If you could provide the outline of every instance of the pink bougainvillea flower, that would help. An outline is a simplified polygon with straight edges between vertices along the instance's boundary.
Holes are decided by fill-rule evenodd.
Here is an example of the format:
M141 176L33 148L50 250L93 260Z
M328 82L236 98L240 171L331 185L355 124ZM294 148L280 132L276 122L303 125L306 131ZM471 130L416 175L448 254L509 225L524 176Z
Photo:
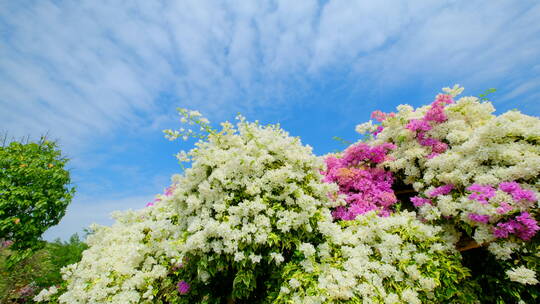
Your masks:
M175 264L172 268L173 271L175 271L182 268L184 266L183 263L180 262L180 263Z
M445 94L438 94L434 103L439 104L449 104L453 103L453 99L451 95Z
M379 196L381 200L381 204L386 207L388 207L396 203L397 201L397 199L393 191L388 191L386 192L382 192Z
M537 224L537 221L533 218L531 216L528 212L523 212L518 216L517 215L516 220L521 226L520 228L517 232L518 237L519 237L524 240L530 240L536 233L540 228Z
M432 151L436 153L443 153L448 149L448 145L445 143L438 141L432 145Z
M488 223L490 218L489 215L482 215L474 213L469 213L468 216L469 219L473 221L486 224Z
M428 193L426 194L431 197L435 197L441 195L446 195L450 193L454 188L454 185L452 184L448 184L436 188L434 189Z
M516 182L515 181L513 182L503 182L499 184L499 189L503 191L508 193L512 193L517 190L519 190L521 189L520 185Z
M504 182L499 184L499 189L512 195L513 199L516 201L521 201L523 200L532 202L536 202L538 199L535 194L532 190L528 190L522 189L519 183L515 182Z
M509 205L509 204L505 202L501 202L499 206L496 210L497 213L500 214L505 214L512 210L513 208L513 207Z
M487 204L487 200L495 196L495 189L492 187L488 185L473 184L466 189L468 191L473 193L468 196L469 199L478 201L479 202L485 204Z
M171 187L168 187L165 191L164 195L167 196L173 195L172 194L175 188L174 186L169 186Z
M388 159L387 155L388 151L395 149L396 145L389 143L385 143L375 146L370 146L364 143L359 143L346 149L341 158L330 156L326 158L327 169L321 173L325 176L323 181L331 183L335 182L339 187L339 194L344 194L347 205L338 207L331 213L335 219L348 220L353 220L359 215L374 210L381 216L386 215L390 213L390 207L398 201L392 189L393 179L392 173L376 166L378 164L382 163Z
M432 127L427 121L418 119L413 119L409 121L405 128L415 132L421 131L425 132L430 130L433 128Z
M437 153L434 152L430 154L427 156L427 159L431 159L436 157L440 155L441 154Z
M538 225L536 220L527 212L522 212L519 216L506 222L502 222L497 224L493 229L493 234L498 238L507 238L511 234L515 235L523 240L527 241L531 239L536 233L540 228Z
M180 294L186 294L188 293L190 289L190 285L186 281L182 280L178 283L177 287Z
M512 196L515 201L520 201L524 200L526 201L535 202L538 200L534 192L530 190L519 189L511 193Z
M421 132L417 134L417 140L419 144L423 146L427 146L432 147L440 143L437 139L426 137L425 133Z
M441 123L447 121L447 117L445 113L444 112L444 106L453 102L452 97L449 95L443 94L439 94L436 98L436 99L431 105L431 107L425 115L424 120L428 121L432 121L437 123Z
M434 138L430 137L425 133L433 129L434 124L445 122L448 118L444 112L445 105L452 103L452 96L444 94L439 94L431 105L431 106L422 119L411 119L404 128L416 133L416 138L419 144L427 147L431 147L432 153L428 154L427 158L430 159L435 157L441 153L443 153L448 149L448 145Z
M384 128L383 126L378 126L376 130L372 133L375 137L376 136L385 129Z
M419 196L415 196L410 198L411 201L415 207L420 207L424 205L428 204L432 205L433 204L431 200L426 198L423 198Z
M371 115L371 118L376 120L380 122L384 121L385 120L389 117L394 117L395 115L395 113L385 113L379 110L375 110L377 111L373 111Z
M157 198L153 200L153 201L146 204L146 207L150 207L155 205L155 203L161 201L161 198Z
M348 166L354 166L359 164L363 162L373 162L377 164L382 162L386 160L386 155L388 151L396 148L395 144L388 143L384 143L378 146L372 147L365 143L361 143L359 144L351 146L346 149L339 165L343 167Z
M342 206L338 206L332 212L332 216L336 219L348 220L348 213L346 208Z

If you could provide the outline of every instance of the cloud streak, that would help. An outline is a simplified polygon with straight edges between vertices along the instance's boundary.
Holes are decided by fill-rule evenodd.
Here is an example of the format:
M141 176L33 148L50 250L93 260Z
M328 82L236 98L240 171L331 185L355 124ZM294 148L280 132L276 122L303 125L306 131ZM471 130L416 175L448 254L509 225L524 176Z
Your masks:
M188 1L176 2L134 1L127 4L113 1L105 5L90 1L42 1L35 3L20 1L4 2L0 15L2 27L0 55L1 127L12 132L39 133L48 128L68 142L82 143L82 139L96 135L102 136L126 126L142 127L150 121L165 117L173 102L163 102L160 96L168 94L174 102L207 110L217 116L224 111L251 110L283 103L294 90L308 89L323 77L325 71L342 69L346 74L345 80L364 86L390 87L411 76L465 79L477 84L486 79L498 83L503 79L511 79L517 71L540 56L540 27L536 21L540 16L540 7L535 1L523 1L519 4L493 0L487 7L482 1L412 1L407 3L333 0L325 2L307 0L252 2ZM536 87L521 92L525 95Z

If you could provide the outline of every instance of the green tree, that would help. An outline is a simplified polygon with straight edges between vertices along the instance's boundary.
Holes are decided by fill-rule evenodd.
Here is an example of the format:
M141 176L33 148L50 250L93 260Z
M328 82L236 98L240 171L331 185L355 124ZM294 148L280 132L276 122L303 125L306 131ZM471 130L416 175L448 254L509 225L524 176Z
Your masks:
M67 207L71 200L75 191L70 179L70 173L65 168L68 159L63 157L56 143L43 137L37 142L20 143L15 141L0 147L0 239L13 241L10 249L16 253L11 257L12 264L29 256L44 244L40 241L42 234L50 227L57 224L64 215Z
M52 265L52 268L46 276L42 276L40 279L36 280L39 285L45 287L62 283L62 278L60 270L65 266L81 261L83 251L88 248L87 244L82 241L77 233L74 233L68 241L62 241L58 238L53 242L48 242L45 248L49 255L49 260Z

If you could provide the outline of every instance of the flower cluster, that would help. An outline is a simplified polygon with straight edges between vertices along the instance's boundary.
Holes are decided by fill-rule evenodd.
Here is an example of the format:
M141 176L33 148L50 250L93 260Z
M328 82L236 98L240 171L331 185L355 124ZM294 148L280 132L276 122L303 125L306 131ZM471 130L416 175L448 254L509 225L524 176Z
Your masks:
M183 295L188 293L190 288L190 284L183 280L182 280L177 284L179 293Z
M387 143L395 145L382 165L393 174L394 178L411 187L417 193L410 198L411 206L416 208L421 218L425 221L445 227L446 233L456 240L470 237L479 245L486 246L498 260L514 259L515 264L523 263L522 255L535 259L524 247L526 242L534 241L539 231L538 195L540 170L540 119L512 111L497 116L493 115L494 109L491 103L482 101L475 97L463 97L455 100L462 88L444 88L445 94L439 94L431 105L416 109L407 105L401 105L393 117L386 117L381 123L383 130L374 138L367 142L371 147Z
M57 294L58 290L56 286L49 287L51 288L41 290L39 294L38 294L32 299L37 302L43 302L51 300L51 297Z
M335 219L349 220L353 220L359 215L374 210L379 211L379 215L387 216L391 211L390 207L398 201L392 189L393 178L392 173L376 166L387 160L387 152L395 148L394 144L383 144L372 147L364 143L359 143L346 149L343 155L335 156L329 156L325 159L327 168L323 173L325 177L323 180L329 183L336 183L339 187L339 193L345 196L347 206L338 206L332 213Z
M67 290L60 294L56 287L44 290L33 299L39 302L50 300L54 295L60 303L154 303L155 290L163 279L168 276L171 262L182 258L176 248L175 242L182 239L182 233L174 224L177 216L170 201L170 196L160 195L153 207L135 211L117 212L112 215L117 221L112 227L96 226L92 227L93 233L86 238L89 249L83 252L82 260L78 263L70 265L62 269L63 277L67 284Z
M524 284L528 284L533 285L538 284L538 279L537 281L535 272L523 266L522 266L506 271L507 276L511 279L510 280Z
M278 297L274 303L472 303L476 300L473 290L474 286L468 281L469 271L460 264L460 257L451 244L441 238L442 228L421 223L414 213L404 212L380 218L371 211L353 221L337 223L325 222L320 229L328 240L318 245L316 253L309 255L304 254L305 259L299 262L291 262L285 267L283 284ZM449 280L449 276L453 276L453 280Z
M510 234L514 234L523 240L527 241L531 239L536 233L540 228L537 224L537 221L527 212L523 212L518 216L514 219L504 222L500 222L493 230L494 235L499 238L507 238Z
M211 134L215 131L210 127L210 121L205 117L198 111L190 110L182 108L178 108L178 111L181 117L180 120L182 123L186 123L192 126L199 126L198 130L194 130L191 128L181 128L178 130L174 130L168 129L163 131L166 138L172 141L178 138L182 138L185 142L190 138L194 138L203 139L207 138L207 134Z
M447 144L435 138L428 136L427 132L433 129L433 125L445 122L448 118L444 111L444 106L453 103L452 96L447 94L439 94L426 113L421 119L411 119L405 127L416 134L416 139L421 146L430 147L432 153L427 156L428 158L432 158L446 151L448 147Z
M14 242L11 240L1 240L0 243L0 249L2 249L10 247Z
M256 123L248 123L241 118L236 127L229 123L223 123L221 131L209 135L207 140L198 142L188 155L193 161L191 166L178 181L178 186L171 198L179 215L178 229L184 232L185 240L178 248L183 256L189 258L189 262L179 270L179 275L196 293L187 292L186 285L178 285L180 292L185 294L186 303L198 302L204 297L218 301L220 295L211 289L232 289L232 297L246 299L254 296L255 282L270 279L269 270L264 270L268 264L274 265L272 269L276 271L289 260L296 245L316 237L317 222L325 209L336 204L328 198L328 193L337 193L336 185L322 182L320 172L323 168L323 161L312 154L310 147L301 145L298 139L290 136L276 125L261 126Z
M454 191L454 196L450 195L456 186L450 184L441 186L425 192L429 198L418 196L412 197L411 201L416 208L428 205L420 209L427 218L431 216L434 208L438 208L441 216L451 218L461 211L462 215L466 215L465 221L475 227L481 227L476 238L479 243L490 241L494 238L508 238L512 233L524 241L530 240L540 229L535 219L526 211L533 207L538 200L534 191L523 189L518 182L501 182L497 188L490 185L473 184L464 190L469 195L461 195ZM459 195L461 204L455 204L453 199ZM485 231L491 231L493 236L485 235ZM513 218L519 211L521 214Z

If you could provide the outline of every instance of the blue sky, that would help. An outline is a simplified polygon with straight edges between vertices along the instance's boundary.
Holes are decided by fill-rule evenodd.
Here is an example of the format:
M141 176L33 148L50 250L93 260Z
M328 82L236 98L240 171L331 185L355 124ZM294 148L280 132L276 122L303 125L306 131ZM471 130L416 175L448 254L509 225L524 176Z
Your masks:
M239 111L249 119L270 123L278 122L294 136L299 136L320 155L343 148L332 136L355 140L354 126L368 120L372 110L390 111L400 104L422 105L430 102L442 87L459 83L465 87L464 95L477 95L489 88L498 88L492 99L499 113L516 108L529 115L540 116L540 21L540 3L536 1L309 1L106 1L23 1L0 0L0 130L16 137L30 135L35 138L47 132L58 141L66 155L71 158L69 165L77 193L62 222L45 233L45 239L66 238L93 222L110 225L109 213L114 210L141 208L168 185L170 176L181 171L173 155L180 149L188 149L192 143L170 142L163 138L162 130L180 126L175 107L198 109L213 122L232 120Z

